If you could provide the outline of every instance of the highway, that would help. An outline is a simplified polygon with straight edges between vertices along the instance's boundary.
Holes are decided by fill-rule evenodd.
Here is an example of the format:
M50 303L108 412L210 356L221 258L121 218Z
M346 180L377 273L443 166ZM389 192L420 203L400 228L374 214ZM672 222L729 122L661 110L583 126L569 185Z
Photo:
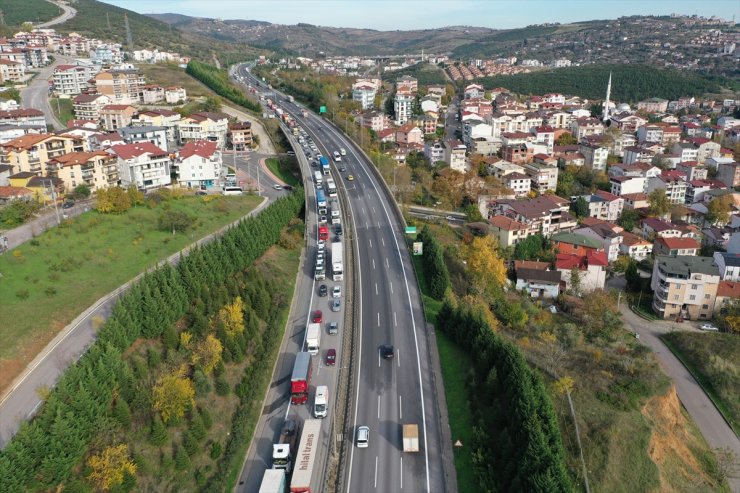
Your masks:
M65 3L52 1L53 0L46 0L50 3L58 6L63 11L61 15L47 22L41 23L36 25L35 27L40 28L46 28L51 27L55 25L61 24L72 18L76 15L77 11L73 8Z
M356 360L351 362L356 368L351 400L351 422L342 432L345 443L350 445L349 464L345 464L346 473L344 490L349 492L370 491L407 491L411 492L444 491L446 486L443 464L444 449L449 450L450 444L442 445L438 401L435 389L435 377L430 361L433 350L424 322L423 311L410 257L403 235L403 226L390 196L369 161L352 142L323 119L311 113L305 119L299 114L298 107L277 94L277 103L291 113L317 144L326 157L343 147L347 152L340 163L346 167L345 173L338 172L336 163L333 170L339 186L344 186L350 210L344 212L354 226L355 241L351 242L356 262L354 266L360 292L355 293L358 317L356 321ZM401 453L401 424L414 423L419 424L421 451L417 453ZM369 448L359 449L353 446L355 429L363 425L370 427ZM395 346L395 358L386 360L380 357L379 347L387 344ZM243 65L239 67L239 77L251 78Z

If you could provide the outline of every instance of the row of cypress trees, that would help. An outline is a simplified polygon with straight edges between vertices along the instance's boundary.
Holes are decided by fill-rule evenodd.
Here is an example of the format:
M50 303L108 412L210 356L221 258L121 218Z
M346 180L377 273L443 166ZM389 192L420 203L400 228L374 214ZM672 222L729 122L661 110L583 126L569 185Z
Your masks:
M424 226L418 237L422 241L423 249L422 265L426 280L432 297L439 300L443 299L446 291L450 286L450 280L448 270L444 260L444 253L443 248L439 242L434 236L428 226Z
M126 372L122 354L138 337L157 338L169 327L186 314L192 299L214 299L201 291L225 285L230 277L248 267L279 240L282 229L299 214L304 204L303 189L298 189L291 195L280 199L256 216L241 221L217 240L195 249L175 267L164 265L146 274L121 297L108 320L100 330L96 341L79 361L68 369L50 393L43 407L32 421L23 424L15 436L0 453L0 491L6 492L47 490L61 484L84 456L91 440L103 424L115 389L120 385L119 376Z
M185 72L203 83L219 95L243 107L255 112L261 112L261 107L258 103L247 98L244 93L230 82L227 72L214 66L195 60L191 60L188 64Z

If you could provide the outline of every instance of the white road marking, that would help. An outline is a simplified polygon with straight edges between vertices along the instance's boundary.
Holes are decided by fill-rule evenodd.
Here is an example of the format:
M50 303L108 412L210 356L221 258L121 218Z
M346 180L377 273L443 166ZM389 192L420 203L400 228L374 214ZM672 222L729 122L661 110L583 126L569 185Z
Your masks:
M377 480L378 462L378 458L376 455L375 464L375 476L374 487L377 488Z
M392 295L393 293L393 287L392 283L389 283L390 291Z
M378 287L377 283L375 283L375 287L376 295L378 295Z
M366 229L369 229L369 225L367 221L365 223Z
M372 264L374 270L375 268L375 264L374 259L372 259Z
M400 369L400 350L397 350L397 365Z
M373 205L372 209L374 214L376 213L376 211Z
M403 396L399 395L399 420L402 420L402 397Z
M366 212L364 206L362 209L362 214L364 215Z
M386 267L389 268L389 261L387 257L386 258Z
M378 220L377 224L379 229L381 228L380 222Z
M377 324L379 328L380 326L380 314L378 311L377 316Z
M396 313L395 310L393 314L394 320L394 327L397 327L397 322Z
M381 399L380 395L378 395L378 400L377 413L378 421L380 418L380 399Z
M371 239L367 240L369 241L369 247L372 248L372 241Z

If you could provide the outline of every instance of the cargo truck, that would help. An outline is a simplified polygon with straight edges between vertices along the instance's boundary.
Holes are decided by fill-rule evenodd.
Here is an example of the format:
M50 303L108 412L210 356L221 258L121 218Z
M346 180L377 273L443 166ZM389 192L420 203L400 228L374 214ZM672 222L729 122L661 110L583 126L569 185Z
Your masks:
M318 354L320 343L321 328L319 323L309 323L307 327L306 342L306 349L310 354L314 355Z
M332 276L333 281L341 281L343 278L343 249L342 242L333 242L331 248Z
M311 374L311 354L305 351L297 353L293 371L291 377L291 403L297 405L307 403Z
M265 471L261 485L258 493L286 493L286 474L284 470L269 469Z
M321 420L314 419L310 419L305 421L301 438L296 457L296 462L292 478L290 484L290 493L312 493L311 486L312 477L317 450L320 444Z
M403 445L403 452L419 452L419 439L418 424L406 424L402 426L403 439L402 437Z
M272 469L276 469L285 470L287 474L292 471L296 449L300 432L297 422L291 419L286 419L277 444L273 444Z

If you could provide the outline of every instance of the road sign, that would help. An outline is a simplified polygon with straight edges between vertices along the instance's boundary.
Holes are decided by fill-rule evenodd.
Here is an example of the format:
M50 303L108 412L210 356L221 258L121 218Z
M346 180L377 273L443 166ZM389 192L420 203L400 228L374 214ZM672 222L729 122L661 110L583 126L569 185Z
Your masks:
M417 228L414 226L409 226L405 228L405 233L408 234L416 234L417 232Z
M414 242L413 245L413 254L414 256L418 256L423 254L423 243L421 242Z
M322 114L326 113L326 106L320 106L320 108L319 113Z

